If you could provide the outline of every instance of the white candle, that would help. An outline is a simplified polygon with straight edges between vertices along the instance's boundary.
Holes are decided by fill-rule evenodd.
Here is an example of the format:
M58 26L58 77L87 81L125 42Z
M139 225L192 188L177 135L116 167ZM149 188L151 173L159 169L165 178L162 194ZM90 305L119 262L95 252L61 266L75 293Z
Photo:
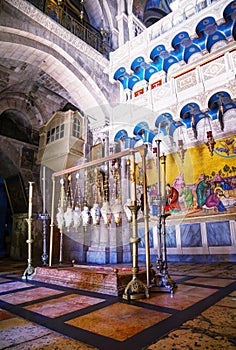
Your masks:
M64 208L64 180L62 179L60 179L61 188L60 199L60 204L61 208Z
M136 201L136 190L135 173L135 157L133 153L131 156L130 173L130 193L131 201L134 202Z
M161 157L161 161L162 173L162 184L161 182L162 186L161 193L163 198L165 197L166 193L166 157L164 153L163 154Z
M33 182L29 182L29 201L28 216L29 218L32 217L32 207L33 191Z

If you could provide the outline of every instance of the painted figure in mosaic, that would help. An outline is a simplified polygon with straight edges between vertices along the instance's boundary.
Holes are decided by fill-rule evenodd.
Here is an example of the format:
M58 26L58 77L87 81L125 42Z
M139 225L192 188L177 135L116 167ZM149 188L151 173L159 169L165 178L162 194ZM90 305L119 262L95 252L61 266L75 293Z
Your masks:
M173 183L172 182L172 187L174 187L180 194L181 189L182 191L182 186L184 183L184 174L182 173L180 173L175 179Z
M187 208L188 209L192 208L193 206L193 194L190 188L187 187L185 183L183 183L182 186L182 188L180 192L179 196L182 197Z
M221 191L218 187L215 191L208 196L205 203L206 207L210 208L214 208L218 210L218 212L225 212L226 210L226 209L221 200L222 195L223 191Z
M232 185L225 180L223 180L220 182L220 186L222 189L227 191L232 190Z
M167 183L166 188L168 199L168 203L170 207L171 211L180 211L180 207L178 197L179 199L179 194L177 190L173 187L171 187L169 183L168 185Z
M197 203L200 208L205 204L207 196L208 196L208 191L210 188L209 178L208 176L204 176L204 179L198 183L196 190L197 198Z

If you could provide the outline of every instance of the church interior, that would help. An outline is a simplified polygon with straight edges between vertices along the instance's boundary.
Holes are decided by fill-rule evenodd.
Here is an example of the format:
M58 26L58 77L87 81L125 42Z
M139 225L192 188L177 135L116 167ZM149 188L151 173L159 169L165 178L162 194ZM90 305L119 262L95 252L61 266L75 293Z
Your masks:
M79 349L122 350L235 349L236 281L236 81L236 1L221 0L0 0L0 296L0 349Z

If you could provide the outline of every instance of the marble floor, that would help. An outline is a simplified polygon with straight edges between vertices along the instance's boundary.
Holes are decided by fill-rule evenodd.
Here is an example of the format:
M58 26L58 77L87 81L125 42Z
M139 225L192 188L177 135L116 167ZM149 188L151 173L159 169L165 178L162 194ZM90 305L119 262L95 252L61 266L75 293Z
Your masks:
M150 292L150 298L146 298L134 300L125 300L120 296L115 296L64 287L51 284L21 279L26 265L20 263L7 261L4 259L0 261L0 349L26 350L28 349L81 350L95 349L106 350L166 350L191 349L230 350L236 349L236 263L203 264L181 263L169 263L169 273L171 277L177 284L173 294L166 292Z

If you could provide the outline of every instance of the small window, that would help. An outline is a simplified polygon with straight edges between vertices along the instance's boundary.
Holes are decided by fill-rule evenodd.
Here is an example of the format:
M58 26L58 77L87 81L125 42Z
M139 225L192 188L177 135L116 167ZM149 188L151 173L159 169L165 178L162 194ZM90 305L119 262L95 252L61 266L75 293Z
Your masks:
M60 130L60 138L63 138L64 136L64 124L62 124Z
M60 128L58 125L56 128L56 133L55 138L57 141L60 137Z
M64 124L58 126L54 128L53 128L47 132L47 144L56 140L60 139L64 137Z
M51 134L50 141L53 142L55 138L55 129L54 127L51 131Z
M73 136L77 138L80 138L80 118L77 116L74 117L73 126Z
M47 143L46 141L47 145L50 141L50 131L48 131L47 134Z

